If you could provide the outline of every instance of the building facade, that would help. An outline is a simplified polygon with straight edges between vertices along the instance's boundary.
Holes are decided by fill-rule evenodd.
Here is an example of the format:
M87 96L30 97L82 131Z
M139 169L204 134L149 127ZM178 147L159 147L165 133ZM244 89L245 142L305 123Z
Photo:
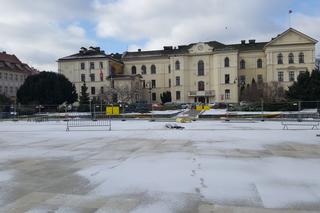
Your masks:
M88 93L91 99L100 97L107 98L109 90L113 90L127 87L129 88L133 88L137 80L140 84L140 75L124 75L124 65L121 59L122 55L120 54L112 54L108 55L98 47L90 47L89 49L82 47L79 52L79 53L58 59L58 72L66 76L75 86L78 94L81 94L81 88L85 82L88 89ZM118 97L116 101L121 101ZM141 99L137 96L137 100Z
M14 55L7 54L6 52L1 52L0 55L0 94L2 94L14 100L16 99L16 95L18 90L28 76L34 74L39 72L28 65L24 63L23 63Z
M166 46L161 50L147 51L125 52L119 60L123 70L121 74L126 76L130 76L142 75L141 81L142 89L147 89L150 93L150 98L152 102L161 102L161 94L168 91L171 92L172 102L183 103L191 103L198 102L209 103L216 102L235 103L239 102L239 94L241 86L251 83L253 78L256 82L264 83L273 82L278 82L286 88L296 80L299 73L313 70L315 66L315 48L316 40L294 29L291 28L267 42L256 42L255 40L241 41L241 43L228 45L215 41L195 43L176 47ZM59 71L64 74L73 82L77 82L74 75L79 76L79 67L82 61L78 60L73 61L72 68L67 69L67 63L63 60L59 60Z

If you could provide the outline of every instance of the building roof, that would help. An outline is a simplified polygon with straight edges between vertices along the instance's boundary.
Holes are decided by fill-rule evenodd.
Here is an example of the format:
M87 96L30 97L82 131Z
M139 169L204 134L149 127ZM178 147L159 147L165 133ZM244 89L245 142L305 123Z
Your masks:
M230 47L240 51L240 52L245 51L262 51L264 48L267 43L268 45L268 42L256 42L252 40L251 44L250 42L249 42L242 44L243 43L237 44L226 45L228 46L226 47Z
M284 35L291 31L299 34L305 37L314 43L318 42L318 41L292 28L290 28L284 32L280 34L275 38L270 41L266 42L257 42L252 39L248 41L242 40L241 43L235 44L225 44L215 41L204 42L200 42L208 45L213 48L213 52L228 51L237 51L241 52L254 51L263 51L265 47ZM122 59L126 60L143 58L152 57L169 57L170 55L181 54L185 54L189 53L189 49L198 43L193 43L186 45L182 45L175 47L169 46L165 46L162 50L144 51L139 50L135 52L125 52Z
M17 72L19 72L27 74L33 74L38 73L38 71L27 64L23 63L14 55L7 54L6 52L0 52L0 69L3 70Z
M153 57L168 57L172 55L187 54L189 53L189 49L193 47L192 46L196 45L196 43L190 43L192 44L184 45L180 45L176 47L168 46L164 46L163 50L142 51L139 49L138 51L132 52L125 52L122 59L127 60L140 58ZM208 45L213 48L213 52L224 51L229 51L231 50L243 52L241 51L262 51L265 46L268 42L257 42L254 40L249 40L249 42L243 42L239 44L232 44L228 45L215 41L203 42L203 43Z
M101 50L100 51L100 47L89 47L88 49L84 47L81 47L79 52L75 54L71 55L58 59L58 61L76 60L83 59L108 59L116 61L120 63L121 63L122 54L117 53L115 54L106 54L105 51Z

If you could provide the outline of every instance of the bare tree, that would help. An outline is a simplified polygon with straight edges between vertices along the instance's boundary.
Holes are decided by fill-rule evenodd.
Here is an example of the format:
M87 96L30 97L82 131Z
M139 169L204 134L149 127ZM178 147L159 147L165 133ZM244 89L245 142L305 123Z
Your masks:
M269 102L278 102L285 101L286 99L285 94L285 90L282 85L278 82L271 82L269 83L265 83L263 89L263 97L264 101Z
M128 85L122 86L124 85L117 85L113 88L109 86L110 87L105 87L105 92L102 94L100 94L102 98L106 100L107 103L113 103L117 102L128 103L133 103L140 100L141 97L143 93L143 89L141 89L139 81L132 81L130 86Z

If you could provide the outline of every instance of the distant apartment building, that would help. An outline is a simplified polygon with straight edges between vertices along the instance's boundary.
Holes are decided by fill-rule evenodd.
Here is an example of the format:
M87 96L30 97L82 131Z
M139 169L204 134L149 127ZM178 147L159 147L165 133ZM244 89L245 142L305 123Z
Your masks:
M315 45L318 41L294 29L290 28L269 41L265 42L257 42L253 39L247 41L243 40L238 44L225 44L215 41L193 43L188 45L181 45L176 47L166 46L162 50L143 51L140 49L135 52L127 52L123 53L121 58L114 59L112 56L106 55L91 57L75 55L63 58L58 60L59 66L59 71L67 76L74 83L80 82L81 75L89 75L90 70L81 68L81 66L89 66L89 63L104 63L110 68L110 61L119 64L119 73L124 76L135 76L140 75L142 88L148 91L152 102L161 102L161 94L167 91L171 92L172 101L178 103L192 103L196 102L209 103L216 102L235 103L239 102L239 95L241 87L252 82L252 78L261 83L278 82L285 87L292 84L301 72L310 71L314 69L315 65ZM108 83L108 81L103 81L99 84L94 82L89 85L95 85L99 87ZM99 74L99 70L94 69L95 75Z
M16 97L17 92L20 87L24 82L27 77L28 76L37 73L37 70L24 63L23 63L14 55L7 54L6 52L0 52L0 94L2 94L14 100Z

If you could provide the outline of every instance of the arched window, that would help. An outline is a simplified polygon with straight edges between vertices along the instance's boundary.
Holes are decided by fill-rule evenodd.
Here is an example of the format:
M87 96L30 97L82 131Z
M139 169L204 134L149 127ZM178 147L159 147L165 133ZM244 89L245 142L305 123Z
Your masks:
M262 59L258 59L257 62L257 68L262 68Z
M151 65L151 74L156 74L156 66L155 65Z
M300 65L302 63L304 63L304 53L301 52L299 55L299 61Z
M147 66L143 65L141 67L141 74L146 74L146 67Z
M290 53L288 56L288 60L289 64L293 64L294 62L294 57L293 53Z
M245 60L242 59L240 62L240 69L245 69Z
M278 64L283 64L283 56L280 52L277 57Z
M205 89L205 85L204 81L199 81L198 84L198 91L204 91Z
M229 63L230 61L228 57L226 57L224 61L224 67L229 67Z
M203 76L204 74L204 63L201 59L198 63L198 76Z
M180 62L177 60L175 63L175 70L180 70Z
M131 71L132 75L135 75L136 73L136 66L132 66Z

